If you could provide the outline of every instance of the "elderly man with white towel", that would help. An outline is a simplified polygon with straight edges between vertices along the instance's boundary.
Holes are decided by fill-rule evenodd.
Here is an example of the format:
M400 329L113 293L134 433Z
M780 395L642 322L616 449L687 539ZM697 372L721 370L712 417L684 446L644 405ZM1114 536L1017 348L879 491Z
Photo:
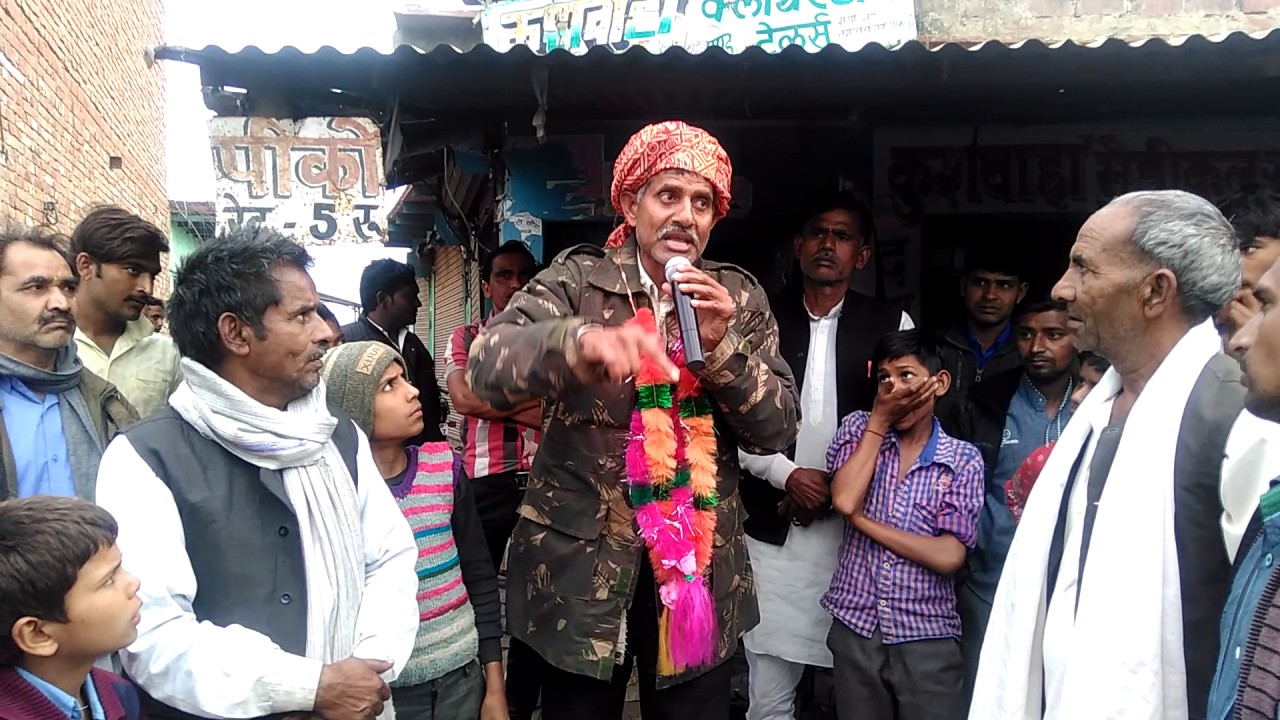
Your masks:
M1002 576L982 654L970 720L1179 720L1204 717L1218 644L1218 622L1229 583L1230 563L1246 524L1270 478L1277 474L1278 428L1243 412L1244 392L1237 363L1221 353L1221 342L1210 319L1232 298L1241 280L1233 229L1212 203L1180 191L1151 191L1120 196L1088 219L1071 250L1069 268L1054 290L1055 298L1066 301L1078 348L1107 357L1114 365L1084 402L1059 440L1031 495Z

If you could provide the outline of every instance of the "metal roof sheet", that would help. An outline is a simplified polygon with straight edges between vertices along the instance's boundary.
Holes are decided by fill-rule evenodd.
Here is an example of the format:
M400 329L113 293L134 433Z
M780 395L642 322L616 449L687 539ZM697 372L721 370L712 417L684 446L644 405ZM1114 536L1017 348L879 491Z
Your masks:
M754 46L733 54L715 46L695 55L677 47L655 54L640 46L621 51L600 45L578 55L561 49L541 56L522 45L503 52L484 45L462 52L443 45L425 53L407 45L385 54L368 48L348 54L326 46L311 53L288 47L279 50L159 47L154 57L199 64L205 87L248 88L250 97L272 95L297 115L362 114L388 121L394 107L409 142L416 132L432 136L510 121L525 126L544 100L549 120L562 129L578 122L634 121L674 116L692 119L821 121L1062 123L1115 118L1280 115L1280 31L1206 36L1046 43L1041 41L927 44L915 40L891 49L873 43L854 52L833 44L813 52L794 46L773 54ZM222 113L253 112L253 104L223 108L210 97L209 105ZM535 92L535 79L545 78L545 93Z

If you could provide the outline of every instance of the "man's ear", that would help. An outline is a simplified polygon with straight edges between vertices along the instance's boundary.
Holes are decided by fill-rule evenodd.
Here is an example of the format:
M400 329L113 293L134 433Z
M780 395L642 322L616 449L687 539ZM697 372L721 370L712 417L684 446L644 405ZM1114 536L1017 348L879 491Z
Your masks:
M92 275L96 264L93 260L87 253L82 252L77 254L73 260L73 267L78 277L82 280Z
M860 271L864 269L870 261L872 254L872 248L868 245L864 245L858 250L854 260L854 267L856 271Z
M220 341L229 354L244 357L249 354L250 346L249 336L254 333L254 329L233 313L224 313L218 318L217 325Z
M1149 318L1157 317L1168 309L1177 306L1177 279L1172 272L1166 269L1162 269L1152 273L1144 283L1144 287L1142 291L1143 310L1145 315Z
M639 195L633 191L623 191L619 196L624 218L627 223L635 228L638 209Z
M1017 299L1014 305L1022 303L1025 298L1029 287L1029 283L1024 282L1019 285L1019 289Z
M946 394L950 389L952 378L950 373L945 369L941 369L934 377L937 381L937 388L935 392L935 397L940 398Z
M26 655L41 657L51 657L58 649L58 641L45 631L44 622L37 618L30 616L25 616L17 620L11 628L11 638L19 650Z

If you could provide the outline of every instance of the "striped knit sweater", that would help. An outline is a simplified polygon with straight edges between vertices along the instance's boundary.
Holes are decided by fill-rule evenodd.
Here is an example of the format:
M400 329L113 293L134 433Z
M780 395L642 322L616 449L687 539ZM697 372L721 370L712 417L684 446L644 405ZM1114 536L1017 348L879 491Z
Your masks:
M459 471L459 460L446 442L427 443L418 450L416 473L407 473L404 480L390 487L412 529L419 550L416 568L419 579L418 600L420 612L420 623L413 651L406 666L393 685L397 687L408 687L439 678L475 659L478 652L478 637L475 614L464 583L452 525L454 505L454 483Z

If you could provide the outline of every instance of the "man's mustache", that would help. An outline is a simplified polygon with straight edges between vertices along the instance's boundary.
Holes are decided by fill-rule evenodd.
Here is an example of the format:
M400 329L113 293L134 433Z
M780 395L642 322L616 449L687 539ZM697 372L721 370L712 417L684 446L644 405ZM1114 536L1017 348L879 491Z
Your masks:
M69 311L51 311L40 314L39 323L42 326L57 322L64 322L74 326L75 322L74 316Z
M673 235L682 235L688 238L695 243L701 242L697 232L695 228L687 228L675 223L671 223L663 227L658 233L660 240Z

